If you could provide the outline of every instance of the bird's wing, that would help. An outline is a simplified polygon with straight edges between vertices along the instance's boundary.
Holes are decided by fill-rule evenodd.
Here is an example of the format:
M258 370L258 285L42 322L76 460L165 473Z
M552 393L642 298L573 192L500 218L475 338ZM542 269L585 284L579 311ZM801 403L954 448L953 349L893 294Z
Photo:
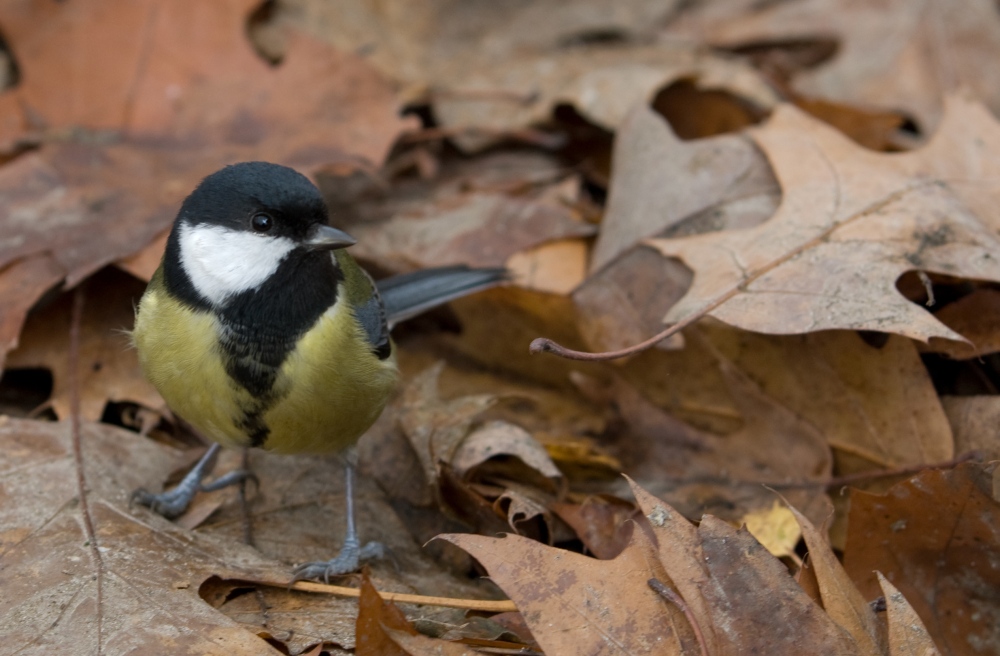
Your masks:
M423 270L395 276L378 281L376 286L383 302L388 323L390 329L396 324L449 301L498 285L509 278L509 271L504 268L472 268L462 265Z

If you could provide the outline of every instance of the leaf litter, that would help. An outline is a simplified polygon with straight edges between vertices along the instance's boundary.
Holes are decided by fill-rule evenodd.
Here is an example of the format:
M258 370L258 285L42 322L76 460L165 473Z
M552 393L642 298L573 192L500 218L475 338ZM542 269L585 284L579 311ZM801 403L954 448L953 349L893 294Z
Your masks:
M994 102L967 53L992 53L996 17L949 19L894 4L867 10L847 2L823 39L807 29L829 15L812 1L747 11L748 3L538 3L487 8L446 0L406 3L235 2L206 7L148 1L106 20L112 4L0 7L12 82L0 95L0 226L0 339L7 366L0 387L0 530L0 644L23 653L511 653L993 653L995 617L996 475L966 454L996 457L995 211ZM392 559L372 565L351 597L317 584L288 585L294 564L329 557L340 544L343 520L342 458L247 456L258 483L202 496L175 524L127 503L131 489L177 479L202 451L142 379L124 333L179 201L201 176L227 162L259 158L289 163L314 177L328 200L334 223L362 239L354 252L377 276L452 263L507 265L515 282L431 313L396 331L405 384L357 450L359 529L390 547ZM916 19L881 57L939 63L922 30L938 21L943 47L956 48L960 21L978 21L950 77L905 89L859 66L858 54L883 35L899 16ZM578 350L626 349L661 330L665 316L675 337L615 365L529 355L526 345L541 335ZM69 362L71 286L84 288L77 372ZM81 406L83 472L77 472L68 424L75 394ZM940 99L955 79L972 80L971 91ZM225 453L217 471L243 466L241 453Z

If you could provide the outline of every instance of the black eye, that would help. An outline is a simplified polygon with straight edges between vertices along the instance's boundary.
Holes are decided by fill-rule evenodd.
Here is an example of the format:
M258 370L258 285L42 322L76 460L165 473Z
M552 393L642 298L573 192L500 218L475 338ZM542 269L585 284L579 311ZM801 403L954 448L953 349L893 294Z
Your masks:
M254 231L263 233L269 231L273 226L273 218L269 215L265 213L256 213L251 218L251 225Z

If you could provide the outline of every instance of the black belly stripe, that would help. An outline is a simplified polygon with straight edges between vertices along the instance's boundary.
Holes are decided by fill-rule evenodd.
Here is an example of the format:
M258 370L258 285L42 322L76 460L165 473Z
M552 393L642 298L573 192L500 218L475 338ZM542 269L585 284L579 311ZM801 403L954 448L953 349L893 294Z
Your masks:
M219 312L221 327L219 342L224 358L227 373L234 383L248 391L252 400L233 421L248 436L251 447L265 446L271 432L264 419L264 414L290 391L276 386L281 367L300 339L337 300L337 286L342 277L339 268L334 267L330 253L297 251L292 252L265 283L258 288L233 296Z

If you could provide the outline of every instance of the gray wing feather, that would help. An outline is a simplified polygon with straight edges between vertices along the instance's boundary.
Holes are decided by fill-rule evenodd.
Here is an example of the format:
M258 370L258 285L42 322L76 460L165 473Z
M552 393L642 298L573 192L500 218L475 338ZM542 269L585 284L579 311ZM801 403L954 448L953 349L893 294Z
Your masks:
M462 265L429 269L395 276L379 281L376 285L383 301L389 329L399 323L439 305L464 296L496 286L509 279L509 272L503 268L472 268Z

